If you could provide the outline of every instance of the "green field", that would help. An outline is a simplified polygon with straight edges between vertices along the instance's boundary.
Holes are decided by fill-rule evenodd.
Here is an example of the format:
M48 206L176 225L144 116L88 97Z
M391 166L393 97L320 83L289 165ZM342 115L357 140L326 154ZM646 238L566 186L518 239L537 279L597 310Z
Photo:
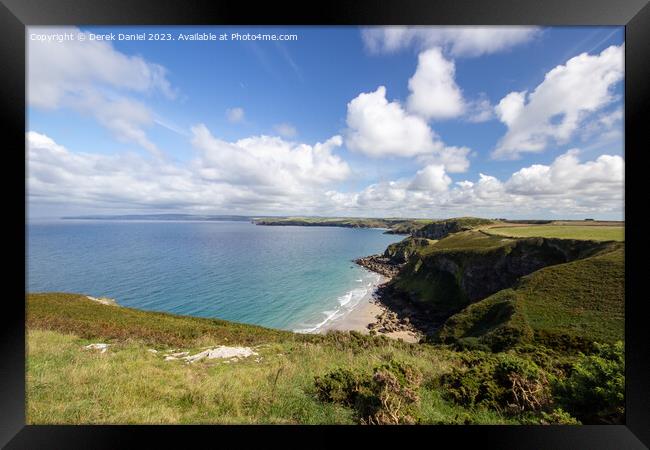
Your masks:
M624 226L598 226L568 225L564 226L560 225L535 225L531 226L511 227L499 227L487 228L482 231L492 234L510 237L540 237L570 239L578 239L604 241L614 240L615 241L624 241Z

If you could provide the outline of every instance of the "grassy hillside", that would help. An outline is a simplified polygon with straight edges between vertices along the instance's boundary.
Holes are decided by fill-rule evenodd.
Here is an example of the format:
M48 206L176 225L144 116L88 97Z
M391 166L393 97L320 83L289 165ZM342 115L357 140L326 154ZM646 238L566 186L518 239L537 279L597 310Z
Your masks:
M514 343L535 341L551 347L584 349L593 341L612 343L624 339L624 259L623 248L567 263L544 268L524 277L510 289L503 290L469 307L448 319L439 332L440 339L444 342L455 342L463 344L478 342L494 349L499 349Z
M464 231L451 234L444 238L428 245L406 245L410 242L416 244L413 238L404 241L396 246L403 246L410 252L408 261L391 284L417 303L430 305L440 315L455 313L467 304L484 298L498 291L509 287L522 276L547 266L566 262L591 255L601 250L619 245L615 243L537 238L514 239L491 235L476 231Z
M241 344L256 344L264 342L277 342L296 339L297 335L289 332L242 324L216 319L208 319L145 311L130 308L116 307L105 308L82 295L61 293L36 293L29 295L27 305L27 327L35 329L45 329L75 334L82 338L98 338L112 340L135 339L147 344L193 347L204 345L207 341L225 343L229 341L235 341Z

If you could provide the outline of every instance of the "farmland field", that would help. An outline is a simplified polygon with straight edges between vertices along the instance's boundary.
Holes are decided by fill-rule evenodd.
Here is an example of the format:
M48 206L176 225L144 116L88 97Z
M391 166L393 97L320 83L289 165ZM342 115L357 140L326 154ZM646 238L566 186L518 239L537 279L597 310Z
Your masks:
M529 226L494 227L483 231L488 232L486 233L511 237L540 237L570 239L579 239L603 241L611 240L620 241L624 241L624 226L605 226L583 225L534 225Z

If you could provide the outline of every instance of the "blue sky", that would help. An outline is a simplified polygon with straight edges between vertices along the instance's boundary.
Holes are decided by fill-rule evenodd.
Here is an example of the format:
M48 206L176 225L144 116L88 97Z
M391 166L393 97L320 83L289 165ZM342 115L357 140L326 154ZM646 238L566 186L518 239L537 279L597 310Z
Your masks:
M31 216L94 213L194 212L198 213L438 217L458 215L523 218L582 218L622 219L623 211L623 27L485 28L418 27L410 28L311 27L102 27L57 29L32 27L28 31L28 203ZM296 41L179 41L179 34L205 33L297 34ZM90 37L108 33L170 33L174 41L90 41ZM75 40L56 42L51 39L69 32Z

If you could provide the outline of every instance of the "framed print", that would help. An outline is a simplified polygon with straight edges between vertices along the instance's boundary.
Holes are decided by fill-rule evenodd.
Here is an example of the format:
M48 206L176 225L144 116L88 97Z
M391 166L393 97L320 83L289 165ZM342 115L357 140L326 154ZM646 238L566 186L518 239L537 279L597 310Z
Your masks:
M132 447L137 439L233 438L240 443L267 435L270 439L361 436L372 441L447 438L499 448L645 448L650 443L647 334L642 311L640 214L642 137L648 105L649 7L645 1L485 2L326 2L317 6L220 2L2 1L3 119L8 126L9 182L8 239L26 260L9 285L24 288L24 304L12 290L4 317L2 442L7 448Z

